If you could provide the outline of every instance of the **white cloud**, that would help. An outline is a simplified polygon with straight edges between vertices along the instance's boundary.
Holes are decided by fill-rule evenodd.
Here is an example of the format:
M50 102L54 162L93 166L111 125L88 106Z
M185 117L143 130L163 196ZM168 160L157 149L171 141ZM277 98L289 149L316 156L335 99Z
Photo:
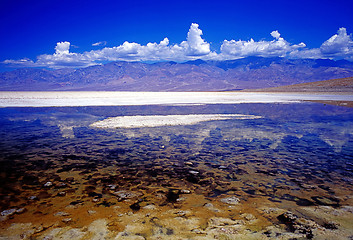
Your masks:
M206 55L211 52L210 51L210 44L206 42L205 41L205 40L201 38L202 32L203 31L199 29L199 25L195 23L192 23L188 33L187 36L187 41L181 42L181 46L185 48L186 50L187 55L194 56L199 56Z
M272 37L278 40L280 37L280 32L279 34L278 30L274 31L273 31L270 33Z
M233 40L224 40L221 49L221 53L226 56L233 56L234 58L238 58L250 56L257 56L268 57L277 56L284 57L289 53L298 49L306 46L303 42L297 45L293 45L288 42L280 37L280 32L276 31L271 32L271 36L275 38L274 40L270 41L259 41L257 42L252 39L249 41L237 40L239 41Z
M311 49L295 50L291 52L290 52L288 56L291 58L309 59L318 59L323 58L322 53L321 55L320 49L316 48L315 49Z
M164 61L174 61L181 62L189 60L201 59L206 60L228 60L241 58L249 56L253 56L272 57L276 56L294 58L343 58L353 60L353 44L352 35L347 33L346 28L340 28L337 33L327 40L318 48L308 49L304 43L292 44L285 40L277 30L271 32L270 34L274 39L271 41L262 40L256 41L252 39L248 41L240 40L224 40L218 53L210 50L210 44L201 37L203 33L198 24L192 23L187 34L186 40L178 44L171 44L167 37L158 43L153 42L143 45L138 43L125 41L123 44L113 47L105 47L101 49L78 53L70 52L71 43L67 41L57 43L54 54L47 54L39 55L35 61L26 58L18 60L5 60L2 63L15 67L43 67L52 68L75 67L83 67L100 64L109 61L149 61L153 62ZM92 46L103 46L107 43L103 41L92 44Z
M69 54L70 44L71 43L66 41L64 42L58 42L55 48L56 51L55 54Z
M342 56L353 55L353 45L352 34L348 35L346 30L347 29L342 27L338 30L337 34L334 35L323 43L320 48L321 52L323 55L335 57L336 56Z
M131 61L186 61L209 55L209 57L216 55L210 51L210 44L201 38L202 32L199 28L198 24L192 23L187 36L187 40L182 42L179 44L170 45L168 37L157 43L149 43L145 45L141 45L137 43L125 41L123 44L115 47L106 47L102 49L81 53L73 53L69 52L70 44L69 42L58 42L56 48L56 52L52 55L39 55L35 64L39 66L45 66L53 68L82 66L90 66L105 61L116 61L120 60Z
M317 59L321 58L338 59L344 59L353 60L353 41L352 34L347 34L346 28L341 27L343 28L339 28L338 32L327 40L318 48L308 49L304 49L300 51L293 51L290 55L291 57L300 58L312 58Z
M35 63L30 59L26 58L22 59L16 60L7 59L9 60L4 60L2 63L9 65L13 67L35 67Z
M108 43L105 41L102 41L94 43L93 42L92 46L104 46Z

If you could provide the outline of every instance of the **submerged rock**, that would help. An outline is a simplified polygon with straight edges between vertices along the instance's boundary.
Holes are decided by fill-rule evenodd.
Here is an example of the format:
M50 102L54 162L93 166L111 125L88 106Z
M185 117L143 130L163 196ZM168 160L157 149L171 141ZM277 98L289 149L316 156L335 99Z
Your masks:
M72 218L65 218L61 220L63 221L61 222L68 223L72 221Z
M130 208L134 211L137 211L141 209L141 205L140 207L139 202L137 202L131 205L130 204Z
M182 194L189 194L192 192L189 190L183 189L179 192Z
M255 221L256 219L256 217L252 214L248 213L244 213L244 214L239 215L245 219L245 220L250 221Z
M119 201L127 199L129 199L141 196L143 194L139 192L135 192L124 190L120 190L122 191L113 192L113 195L117 196L119 199Z
M50 187L54 184L53 183L49 181L47 182L42 186L46 187Z
M240 202L240 199L234 196L230 197L229 197L221 199L220 201L227 204L236 205Z
M143 209L150 210L155 210L156 208L156 206L152 204L151 204L144 206Z
M314 236L313 230L320 228L320 226L316 223L310 220L298 217L291 212L288 211L278 216L277 219L288 227L291 232L303 234L305 235L307 239L312 239Z
M12 214L16 213L17 209L7 209L9 210L5 210L1 212L1 216L5 216L3 217L14 215Z
M176 202L177 200L178 198L179 200L180 190L176 189L170 189L166 195L168 203L169 202Z
M54 216L69 216L70 214L66 212L60 212L62 211L55 213Z
M38 200L38 197L36 196L31 196L27 198L30 200Z
M61 196L66 196L66 192L64 191L60 192L56 195Z
M91 215L98 213L94 210L89 210L86 212L90 215Z
M213 227L217 227L229 225L234 225L238 224L238 222L227 218L217 217L213 217L208 220L208 225L211 229Z
M353 206L343 206L341 209L344 211L348 212L353 213Z
M19 208L21 209L17 209L16 212L18 214L24 213L24 212L28 210L25 208Z

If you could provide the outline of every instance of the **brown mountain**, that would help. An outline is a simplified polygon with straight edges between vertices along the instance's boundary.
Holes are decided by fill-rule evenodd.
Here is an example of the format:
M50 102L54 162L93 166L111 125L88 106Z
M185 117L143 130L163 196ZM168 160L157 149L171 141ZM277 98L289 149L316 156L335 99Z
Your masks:
M278 87L259 89L254 89L248 91L274 92L339 92L343 93L348 92L353 92L353 77L347 77L349 78L330 79L332 80L319 81L307 83L290 85Z

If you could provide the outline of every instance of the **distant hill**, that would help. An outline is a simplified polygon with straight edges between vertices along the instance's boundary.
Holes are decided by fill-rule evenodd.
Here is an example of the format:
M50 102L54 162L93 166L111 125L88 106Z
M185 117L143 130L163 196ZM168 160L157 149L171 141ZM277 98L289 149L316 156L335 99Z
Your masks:
M319 81L307 83L290 85L278 87L261 89L251 90L248 91L274 92L343 92L341 93L348 92L353 92L353 77L348 77L350 78L342 78L323 81Z
M292 59L278 58L248 57L243 59L224 61L207 61L199 60L182 63L168 62L163 62L150 64L138 62L112 62L106 64L77 69L65 69L53 70L29 68L0 73L0 90L5 91L44 91L89 90L96 91L100 90L111 91L226 91L275 87L319 81L330 79L353 77L353 62L342 60L338 61L319 59Z

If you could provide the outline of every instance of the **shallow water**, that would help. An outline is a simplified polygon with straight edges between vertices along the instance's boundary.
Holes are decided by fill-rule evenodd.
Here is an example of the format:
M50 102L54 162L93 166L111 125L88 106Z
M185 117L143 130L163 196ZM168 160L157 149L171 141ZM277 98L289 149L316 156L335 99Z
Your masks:
M183 106L162 106L68 107L42 108L0 108L0 194L0 211L25 208L22 212L3 217L1 224L3 233L14 223L30 223L37 228L42 225L43 230L35 232L33 236L43 236L56 227L83 228L98 219L108 219L110 231L151 238L156 235L193 237L199 234L195 229L184 229L185 222L165 223L176 217L187 219L197 218L199 227L203 232L210 227L209 219L216 217L246 221L244 214L250 214L258 221L248 224L247 228L254 232L259 232L272 225L282 224L278 218L264 214L264 208L283 209L304 217L303 207L315 207L326 206L338 209L343 206L353 206L353 109L314 103L268 104L261 103L249 104L222 104ZM188 125L130 128L94 128L91 124L109 117L144 115L181 115L185 114L242 114L254 116L259 118L215 120ZM135 221L142 223L136 229L127 231L127 226ZM235 196L240 203L230 204L223 200ZM156 233L155 229L159 226L162 230ZM157 219L165 222L156 224Z

